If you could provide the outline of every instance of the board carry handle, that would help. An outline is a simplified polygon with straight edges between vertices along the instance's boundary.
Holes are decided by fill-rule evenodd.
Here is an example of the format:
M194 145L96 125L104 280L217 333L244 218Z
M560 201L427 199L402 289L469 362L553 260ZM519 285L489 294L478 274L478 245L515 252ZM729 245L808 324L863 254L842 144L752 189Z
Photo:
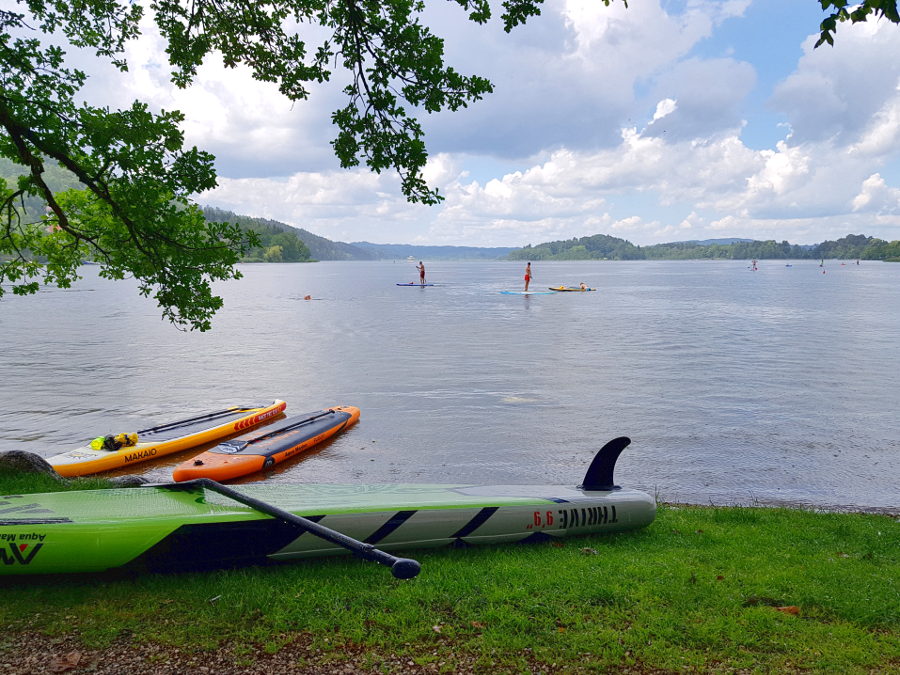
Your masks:
M582 484L577 486L580 490L593 491L609 491L621 489L620 486L615 485L613 476L615 465L621 452L631 443L630 438L623 436L614 439L605 444L597 453L591 463L586 473Z
M208 478L199 478L179 483L161 485L157 487L182 490L197 487L208 489L273 517L294 525L324 540L342 547L362 558L389 567L393 576L398 579L409 579L415 577L422 567L418 561L406 558L399 558L367 544L317 523L250 496L244 494Z

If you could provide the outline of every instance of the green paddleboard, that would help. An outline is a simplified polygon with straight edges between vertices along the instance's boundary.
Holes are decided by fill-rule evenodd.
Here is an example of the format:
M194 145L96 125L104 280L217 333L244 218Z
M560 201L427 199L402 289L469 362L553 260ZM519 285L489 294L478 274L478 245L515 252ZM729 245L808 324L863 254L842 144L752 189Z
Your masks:
M256 484L234 488L206 480L147 487L0 496L0 574L94 573L112 570L161 571L255 564L353 552L371 560L366 547L387 551L451 545L518 542L592 533L611 533L643 527L654 521L656 506L653 498L641 491L620 488L613 483L613 469L618 456L631 441L623 436L607 443L595 456L580 486L383 484L372 485ZM417 574L418 563L388 561L398 579Z
M124 568L160 571L255 563L345 553L344 549L206 489L181 490L162 487L134 488L36 494L0 498L0 574L95 572ZM240 486L240 492L309 519L384 550L393 550L450 545L458 542L470 544L508 542L600 532L614 532L646 526L655 518L655 502L643 492L628 490L593 492L562 486L410 485L302 485Z

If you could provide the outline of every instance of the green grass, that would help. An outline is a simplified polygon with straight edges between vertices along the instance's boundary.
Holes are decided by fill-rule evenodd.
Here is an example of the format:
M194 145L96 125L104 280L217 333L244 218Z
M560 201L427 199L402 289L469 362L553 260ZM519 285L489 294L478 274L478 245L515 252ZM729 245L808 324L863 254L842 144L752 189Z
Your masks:
M102 478L90 477L71 479L63 479L52 474L21 474L5 471L0 471L0 495L6 495L45 492L100 489L110 487L110 482Z
M421 665L433 662L449 673L464 665L487 672L521 672L552 664L567 674L631 668L635 670L862 673L900 671L900 525L894 517L858 514L825 514L783 509L660 506L656 522L644 531L570 539L553 544L419 551L422 573L411 581L394 581L385 568L347 557L272 567L122 578L82 577L21 577L0 579L0 623L6 633L39 631L49 636L77 634L85 647L103 647L124 636L135 641L204 650L228 647L238 665L251 663L256 649L274 653L300 637L338 664L346 653L367 653L376 667L386 655L398 655Z

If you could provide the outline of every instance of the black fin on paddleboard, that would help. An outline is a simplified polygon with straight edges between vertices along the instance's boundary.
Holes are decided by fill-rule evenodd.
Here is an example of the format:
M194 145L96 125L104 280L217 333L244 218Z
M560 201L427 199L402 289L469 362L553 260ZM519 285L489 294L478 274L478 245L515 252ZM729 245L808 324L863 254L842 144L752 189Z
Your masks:
M630 438L622 436L614 439L605 444L596 454L586 473L582 484L577 486L579 489L591 491L607 491L621 488L614 484L614 468L620 454L631 442Z

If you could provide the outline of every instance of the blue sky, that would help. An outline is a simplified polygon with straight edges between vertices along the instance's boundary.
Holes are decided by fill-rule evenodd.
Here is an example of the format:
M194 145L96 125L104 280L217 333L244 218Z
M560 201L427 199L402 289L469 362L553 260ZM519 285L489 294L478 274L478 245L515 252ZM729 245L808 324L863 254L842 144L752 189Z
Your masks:
M802 53L801 45L821 21L824 15L817 3L804 0L757 0L747 7L742 16L727 20L708 38L698 43L693 53L700 58L713 58L727 55L752 64L759 80L744 103L747 125L742 132L741 137L750 148L761 149L772 147L784 135L777 125L786 122L784 116L776 113L767 103L774 86L793 72Z
M137 97L163 108L184 111L187 141L216 154L220 187L197 197L197 202L289 223L334 240L506 247L604 233L642 245L688 239L743 237L813 243L853 233L900 240L900 28L886 22L839 26L836 46L812 49L823 14L817 0L634 0L605 7L597 0L552 0L528 25L505 35L496 20L484 28L469 24L455 2L429 2L426 17L446 42L448 61L463 72L483 75L494 81L496 92L466 110L423 118L431 157L426 178L447 197L437 208L405 203L395 175L340 170L331 153L330 112L342 104L339 82L315 90L310 101L292 105L270 85L253 81L244 69L229 70L214 58L202 67L196 85L184 92L167 83L164 49L150 26L128 51L130 70L125 77L93 64L89 94L120 106Z

